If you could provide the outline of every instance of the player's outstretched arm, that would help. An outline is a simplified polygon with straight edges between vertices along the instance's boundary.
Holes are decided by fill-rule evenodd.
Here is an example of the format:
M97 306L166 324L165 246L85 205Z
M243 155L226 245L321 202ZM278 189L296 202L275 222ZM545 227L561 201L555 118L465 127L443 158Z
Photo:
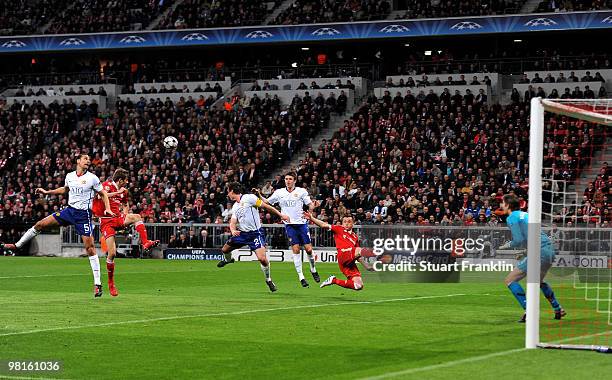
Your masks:
M68 188L66 187L62 187L52 190L46 190L42 188L38 188L36 189L36 193L39 193L45 195L59 195L64 194L68 192Z
M303 215L306 218L310 220L315 224L320 227L325 229L329 229L331 227L330 224L327 223L314 217L310 212L304 212Z
M105 212L104 210L105 215L112 216L114 217L115 215L111 210L109 198L107 192L103 190L101 190L97 193L101 196L105 206Z
M107 193L107 196L110 198L114 196L122 194L122 193L127 191L128 190L123 187L119 189L115 192L111 192Z
M290 217L287 215L283 214L275 208L267 203L266 203L262 201L261 207L262 207L283 220L288 222L290 221Z

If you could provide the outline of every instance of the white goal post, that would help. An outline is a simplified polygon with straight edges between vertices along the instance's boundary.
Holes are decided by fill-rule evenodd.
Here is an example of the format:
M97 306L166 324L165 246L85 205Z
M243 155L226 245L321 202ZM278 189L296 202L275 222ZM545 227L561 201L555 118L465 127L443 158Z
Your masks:
M552 99L532 98L530 110L530 141L529 154L528 223L528 248L527 261L528 266L526 295L527 299L526 320L526 331L525 348L530 349L537 348L540 343L539 323L540 319L540 242L541 227L543 152L545 124L544 112L549 112L608 126L612 126L612 115L609 114L612 103L612 99Z

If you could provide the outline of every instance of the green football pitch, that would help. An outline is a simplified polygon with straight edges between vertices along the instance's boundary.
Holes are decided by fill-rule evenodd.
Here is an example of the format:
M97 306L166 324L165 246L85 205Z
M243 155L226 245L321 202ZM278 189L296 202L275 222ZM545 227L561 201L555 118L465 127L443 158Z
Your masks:
M116 275L120 296L112 299L106 291L101 299L93 299L89 262L85 259L0 257L0 363L0 378L127 379L362 379L395 378L424 379L507 379L526 378L549 379L604 379L612 375L612 356L593 352L542 350L524 350L524 325L516 323L522 312L501 281L433 284L377 281L372 275L365 278L365 289L359 293L333 286L321 289L309 277L311 288L301 288L291 263L272 263L272 275L280 291L273 294L268 291L257 262L238 263L219 269L211 262L148 260L118 260ZM54 373L18 373L6 371L8 360L57 360L62 362L62 371ZM322 277L338 273L336 264L323 264L318 266ZM600 331L611 330L604 322L598 326ZM547 305L543 304L546 319L551 317ZM577 317L567 305L569 316Z

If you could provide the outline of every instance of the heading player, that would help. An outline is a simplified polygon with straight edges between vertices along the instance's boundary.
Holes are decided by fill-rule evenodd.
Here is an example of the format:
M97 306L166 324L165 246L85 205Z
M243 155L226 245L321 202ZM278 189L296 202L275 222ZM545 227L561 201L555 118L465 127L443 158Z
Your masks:
M306 252L310 265L310 272L316 282L320 282L320 278L315 266L315 260L308 227L308 222L303 216L303 211L305 204L311 213L317 205L310 198L306 189L295 186L297 175L293 171L285 175L285 188L278 189L267 199L262 196L258 189L257 194L266 202L273 205L279 203L282 213L288 215L290 219L285 225L286 234L291 246L293 253L293 259L300 283L304 287L308 287L309 285L304 276L302 270L302 258L299 247L303 246Z
M305 212L304 216L320 227L332 231L337 249L337 261L341 271L347 278L347 280L339 280L333 274L319 286L322 288L334 284L348 289L357 290L363 289L363 283L361 275L356 263L358 260L368 270L373 270L372 266L365 262L360 245L358 236L353 230L354 221L352 215L349 214L342 217L342 226L336 225L331 225L314 217L309 212Z
M231 256L231 252L246 245L256 254L270 291L274 292L278 289L270 277L270 264L266 254L265 239L265 233L261 225L261 221L258 208L262 207L285 221L289 221L289 216L282 214L273 207L265 203L254 194L244 194L240 183L234 182L229 184L228 189L228 198L234 202L231 213L230 226L232 237L221 247L225 258L216 265L222 267L235 261Z
M12 250L20 249L30 240L39 234L43 230L59 226L66 226L71 225L75 226L77 234L81 236L89 259L94 279L94 297L102 297L102 288L100 278L100 264L94 246L92 218L91 211L92 201L96 193L101 197L104 206L103 214L108 217L115 217L111 209L108 197L101 184L99 178L88 170L91 163L89 155L85 154L78 154L76 170L66 175L64 187L52 190L37 188L35 192L45 195L58 195L68 193L68 206L59 212L54 213L39 221L23 235L16 244L3 244L5 249Z
M511 241L499 247L498 249L521 248L527 248L528 228L528 214L520 210L519 198L512 194L505 194L501 206L502 210L508 214L506 222L511 231L512 237ZM560 319L567 314L564 309L560 306L550 285L544 282L544 278L552 266L555 255L555 250L547 234L541 233L541 267L540 288L554 310L555 319ZM526 297L525 292L519 281L523 279L527 274L527 256L519 261L515 269L510 272L505 279L505 283L524 310L526 309ZM524 323L526 319L526 314L518 321Z
M119 167L115 171L111 180L105 181L102 185L104 190L108 195L111 211L118 216L112 217L104 216L104 204L102 199L98 197L93 201L92 211L100 220L101 239L106 243L107 256L106 263L108 278L109 293L113 296L117 296L118 292L114 280L114 275L115 265L114 260L117 251L115 239L116 231L127 227L133 224L140 237L142 248L146 251L151 249L159 244L159 240L149 240L146 229L141 216L138 214L129 213L128 190L124 187L128 185L128 171Z

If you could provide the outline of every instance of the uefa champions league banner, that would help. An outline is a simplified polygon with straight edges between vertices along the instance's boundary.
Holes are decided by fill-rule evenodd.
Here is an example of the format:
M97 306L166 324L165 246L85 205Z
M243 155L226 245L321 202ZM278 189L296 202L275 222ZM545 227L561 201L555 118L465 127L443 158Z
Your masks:
M165 249L163 252L163 258L170 260L223 260L223 255L220 249L182 249L178 248L176 249L173 248L169 249Z
M105 33L0 37L0 52L20 52L90 50L137 48L226 45L239 44L304 42L433 36L442 36L532 32L612 28L612 11L575 12L574 13L514 15L413 20L402 20L284 26L261 26L236 28L194 29Z

